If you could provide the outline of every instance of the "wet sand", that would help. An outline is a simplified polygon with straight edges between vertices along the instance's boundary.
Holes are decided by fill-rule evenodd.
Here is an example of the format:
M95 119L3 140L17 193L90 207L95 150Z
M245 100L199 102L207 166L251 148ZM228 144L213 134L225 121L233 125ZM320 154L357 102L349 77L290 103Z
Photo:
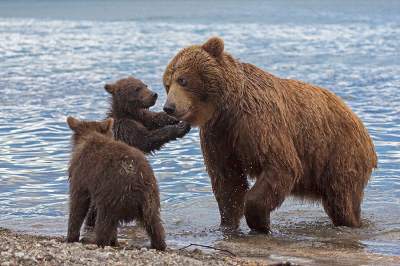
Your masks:
M249 241L244 239L218 243L217 247L229 250L241 258L249 258L254 259L256 258L267 259L271 261L276 261L289 262L294 265L369 265L400 265L400 256L389 256L368 252L362 249L358 249L356 248L350 249L346 246L341 247L333 246L322 246L314 245L310 242L297 242L282 244L283 243L272 238L268 241L263 241L263 246L257 241Z

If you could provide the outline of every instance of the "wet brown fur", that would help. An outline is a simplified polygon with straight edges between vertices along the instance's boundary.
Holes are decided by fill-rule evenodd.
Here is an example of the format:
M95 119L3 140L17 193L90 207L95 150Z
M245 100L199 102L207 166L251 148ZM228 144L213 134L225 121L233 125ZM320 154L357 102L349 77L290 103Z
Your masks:
M180 122L176 119L168 115L164 112L154 112L147 109L154 105L157 99L157 94L152 91L140 80L130 76L119 80L114 83L106 84L105 89L111 96L111 105L107 116L114 119L113 133L115 139L125 142L129 145L139 149L145 153L151 153L159 149L166 143L176 139L182 137L189 132L190 128L189 124L184 122ZM93 227L96 221L96 211L94 207L91 207L86 220L86 226Z
M137 220L143 224L151 240L151 247L164 251L166 247L164 232L160 216L160 204L159 193L156 179L152 170L144 155L141 151L122 142L113 140L112 133L113 119L108 119L102 122L96 122L82 121L69 117L66 122L73 131L72 143L73 147L69 170L70 192L70 208L68 224L67 242L74 242L79 241L81 227L89 208L90 204L94 204L97 210L95 230L97 246L117 245L117 227L119 223Z
M253 230L267 232L270 227L270 212L279 207L287 196L292 195L313 200L321 200L325 210L335 225L357 227L361 226L360 207L363 197L363 191L371 175L372 170L377 166L377 158L371 138L360 120L340 98L325 89L299 81L279 78L251 64L240 62L224 51L223 41L216 37L210 39L204 44L191 46L182 50L171 60L164 74L164 84L168 94L167 103L176 105L175 116L200 127L200 136L203 155L212 183L212 187L219 206L222 227L236 228L244 213L248 226ZM255 184L250 188L246 177L255 178Z
M176 139L182 137L189 132L190 127L187 123L183 123L163 112L153 112L147 109L155 104L157 98L157 94L153 92L141 81L133 77L129 77L121 79L114 83L105 85L105 90L111 94L111 107L108 116L115 120L113 130L115 139L120 140L132 146L137 148L146 153L150 153L159 149L166 143Z

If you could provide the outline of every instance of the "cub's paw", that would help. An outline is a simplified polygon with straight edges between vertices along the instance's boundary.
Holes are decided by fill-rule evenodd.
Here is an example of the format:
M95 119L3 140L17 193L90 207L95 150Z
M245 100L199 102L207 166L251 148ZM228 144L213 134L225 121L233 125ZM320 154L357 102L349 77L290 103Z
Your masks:
M178 131L178 135L176 136L181 137L182 137L188 133L191 129L190 124L182 121L180 121L177 125L176 123L176 127Z
M179 120L174 117L173 117L169 115L164 112L162 113L164 113L163 116L166 122L165 124L168 125L175 125L179 123Z

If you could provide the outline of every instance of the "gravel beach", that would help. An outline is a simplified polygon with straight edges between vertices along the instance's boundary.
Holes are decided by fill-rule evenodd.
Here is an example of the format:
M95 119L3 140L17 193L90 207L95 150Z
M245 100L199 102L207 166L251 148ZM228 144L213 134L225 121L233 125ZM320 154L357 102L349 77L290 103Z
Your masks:
M400 256L386 256L363 251L323 247L307 248L301 243L287 247L278 244L271 240L269 244L260 249L256 243L251 244L248 240L222 242L216 245L214 249L210 250L199 247L191 247L181 250L175 247L169 247L165 253L133 245L121 238L119 247L110 247L100 248L96 245L79 243L67 244L64 237L46 236L41 236L15 232L4 228L0 228L0 266L13 265L255 265L285 266L296 265L395 265L400 265Z
M62 237L52 237L38 236L16 233L6 229L0 228L0 266L13 265L114 265L292 265L290 264L276 264L265 261L259 261L239 258L219 253L205 254L197 248L191 251L183 250L169 250L165 252L161 252L154 250L130 248L126 246L122 243L120 247L116 248L109 247L99 248L96 245L76 243L67 245Z

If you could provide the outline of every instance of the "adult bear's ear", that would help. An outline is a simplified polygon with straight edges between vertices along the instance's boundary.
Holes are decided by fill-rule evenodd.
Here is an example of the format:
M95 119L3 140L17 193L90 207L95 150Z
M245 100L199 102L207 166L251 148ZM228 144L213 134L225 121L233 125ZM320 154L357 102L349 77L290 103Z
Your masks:
M77 119L73 117L69 116L67 119L67 123L71 130L76 131L80 124L80 121Z
M224 42L221 38L217 37L212 37L205 43L202 46L202 48L212 56L214 57L218 57L221 56L224 50Z
M108 93L113 94L115 90L115 88L113 84L106 84L104 87L104 88Z

